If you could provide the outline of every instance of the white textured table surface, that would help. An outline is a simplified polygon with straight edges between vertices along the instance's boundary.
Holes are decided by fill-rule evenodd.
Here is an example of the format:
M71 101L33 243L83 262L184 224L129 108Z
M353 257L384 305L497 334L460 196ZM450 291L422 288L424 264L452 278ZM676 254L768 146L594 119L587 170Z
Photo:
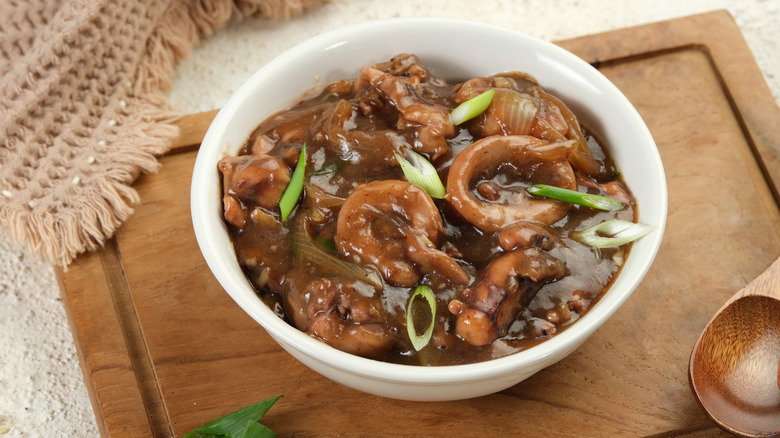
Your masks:
M652 2L620 0L577 1L511 0L446 0L379 2L372 0L342 0L313 9L291 21L275 23L259 20L235 22L203 42L177 69L168 100L182 113L193 113L221 107L233 91L258 68L288 47L327 30L368 20L404 16L435 16L475 20L515 29L546 40L559 40L719 9L728 9L738 24L771 89L776 101L780 100L780 0L657 0ZM5 234L0 233L0 403L0 437L54 437L65 436L92 437L98 434L53 269L47 263L29 256L25 249L11 245Z

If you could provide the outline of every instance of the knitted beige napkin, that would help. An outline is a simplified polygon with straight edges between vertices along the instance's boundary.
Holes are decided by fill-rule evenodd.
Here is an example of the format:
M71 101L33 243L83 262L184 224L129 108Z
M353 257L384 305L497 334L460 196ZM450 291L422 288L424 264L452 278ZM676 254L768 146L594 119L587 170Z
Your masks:
M170 122L178 116L160 94L169 87L175 63L188 55L192 46L225 25L231 16L285 19L322 0L1 0L0 5L0 227L17 243L26 242L32 253L65 267L80 253L100 247L132 212L132 206L140 200L131 185L141 172L153 172L159 167L156 157L165 152L179 132Z

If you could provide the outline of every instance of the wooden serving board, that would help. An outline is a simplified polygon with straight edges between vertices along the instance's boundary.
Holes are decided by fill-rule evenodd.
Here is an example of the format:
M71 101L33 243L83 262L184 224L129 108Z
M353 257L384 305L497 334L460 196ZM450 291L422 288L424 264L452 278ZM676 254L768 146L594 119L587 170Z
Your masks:
M189 208L190 178L197 147L215 112L181 118L181 137L171 152L162 158L162 172L141 177L135 185L142 200L135 213L103 250L83 255L60 276L75 339L101 433L111 437L179 436L210 420L272 395L284 395L262 422L282 436L549 436L678 436L697 437L726 435L710 422L691 395L687 378L688 357L700 331L727 298L759 274L780 254L780 112L736 24L727 12L720 11L560 42L562 46L595 65L625 93L645 119L659 147L669 184L669 214L666 234L654 266L630 300L578 350L564 360L504 392L471 400L436 403L405 402L368 395L328 380L295 361L229 298L208 270L193 236Z

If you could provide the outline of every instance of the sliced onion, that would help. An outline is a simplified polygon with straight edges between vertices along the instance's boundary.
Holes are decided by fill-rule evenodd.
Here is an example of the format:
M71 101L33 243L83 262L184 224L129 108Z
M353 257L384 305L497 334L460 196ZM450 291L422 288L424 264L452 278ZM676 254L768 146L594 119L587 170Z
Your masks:
M426 285L418 285L415 289L409 299L406 312L407 318L407 329L409 337L415 350L419 351L429 343L432 336L435 321L436 311L436 299L430 287ZM414 301L418 296L426 300L431 313L431 319L430 323L426 329L421 335L417 333L414 323L413 312L412 310Z
M535 121L537 110L536 99L529 95L506 89L497 89L494 97L490 106L487 110L487 114L497 119L505 131L505 135L526 135L530 133Z
M645 224L616 219L605 222L585 230L571 233L570 237L580 242L595 248L604 248L617 247L634 241L648 234L654 230L653 226Z
M558 98L541 90L540 97L555 105L560 111L569 128L569 130L566 137L577 140L577 147L569 157L569 161L575 169L591 176L597 176L602 175L605 170L600 162L592 156L586 140L582 132L582 129L574 113Z
M333 275L341 275L361 281L377 288L382 288L382 281L378 272L372 269L344 260L329 252L327 248L315 242L309 234L306 228L306 219L300 219L295 227L291 238L293 251L296 256L320 268L325 273Z
M329 193L324 189L314 184L313 185L309 179L304 185L307 195L307 199L312 201L312 205L321 208L325 208L340 207L345 202L345 198L338 197Z

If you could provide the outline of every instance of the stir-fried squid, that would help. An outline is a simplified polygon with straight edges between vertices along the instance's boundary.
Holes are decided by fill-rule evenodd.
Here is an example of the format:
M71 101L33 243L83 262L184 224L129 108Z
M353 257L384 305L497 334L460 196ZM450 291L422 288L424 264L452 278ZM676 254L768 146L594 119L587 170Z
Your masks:
M355 79L345 79L320 88L259 124L239 156L223 158L218 167L223 177L223 207L238 259L261 299L291 324L338 349L369 358L406 364L441 365L482 361L530 348L570 326L600 299L618 273L631 245L595 249L573 238L577 233L609 220L635 221L634 199L599 141L583 127L562 99L549 93L530 75L516 71L451 83L434 75L415 55L401 54L388 61L364 67ZM530 186L541 185L615 198L623 205L618 211L606 211L534 194ZM409 155L412 150L434 166L447 192L431 197L424 186L412 185L411 164L402 171L397 158ZM484 93L478 116L453 123L450 114L455 108ZM296 183L303 192L287 218L280 215L279 200ZM414 291L425 286L428 311L411 313ZM306 164L302 183L291 176L301 156ZM428 327L423 337L415 327Z

